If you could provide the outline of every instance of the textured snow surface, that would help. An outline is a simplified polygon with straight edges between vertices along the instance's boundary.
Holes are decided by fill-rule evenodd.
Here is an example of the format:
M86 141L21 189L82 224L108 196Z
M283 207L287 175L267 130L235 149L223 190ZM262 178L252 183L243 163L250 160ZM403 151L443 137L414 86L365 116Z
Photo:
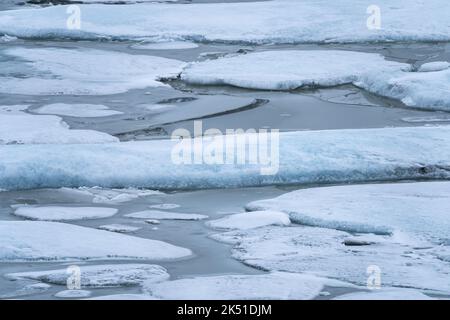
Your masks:
M335 130L280 133L279 150L279 170L273 175L261 175L261 169L271 167L266 164L178 164L173 162L172 153L178 141L165 140L89 145L16 145L0 146L0 189L21 189L96 186L117 188L122 187L135 187L157 189L172 189L257 186L276 184L309 183L327 183L428 178L450 178L450 126L434 127L394 128L346 130ZM224 137L219 136L214 139L203 139L203 149L208 150L209 143L215 143ZM246 139L249 147L254 147L255 142L251 134L238 140ZM237 136L230 137L238 142ZM274 160L272 167L277 164Z
M14 215L32 220L51 221L63 221L87 219L99 219L111 217L116 214L119 210L112 208L90 207L73 207L51 206L22 206L15 209Z
M81 287L95 288L104 287L112 287L140 285L143 281L152 282L167 280L169 275L163 267L157 265L145 264L116 264L112 265L101 265L79 266L81 278ZM59 269L42 271L11 273L4 276L9 279L15 280L26 279L38 280L43 282L58 285L67 285L67 279L73 274L66 269Z
M275 225L286 226L290 224L290 220L288 214L282 212L274 211L256 211L252 212L248 212L230 215L220 219L207 222L207 225L213 228L222 229L238 229L242 230L256 228L271 225Z
M124 215L125 217L142 219L146 219L169 220L201 220L209 217L206 215L187 213L182 213L166 211L156 210L143 210L145 211L136 212Z
M67 124L59 117L51 115L34 115L24 112L29 106L22 105L13 105L9 106L0 106L0 144L42 144L65 143L71 144L84 143L105 143L118 142L118 139L108 134L92 130L71 130Z
M0 73L0 92L12 94L45 95L104 95L125 92L131 89L164 86L158 81L161 77L166 78L177 76L184 64L180 61L153 56L133 55L123 53L90 49L33 48L11 48L0 51L1 54L14 59L11 63L19 68L24 68L28 77L16 77L8 73L4 74Z
M274 299L278 300L299 299L311 299L318 295L328 280L318 278L308 275L278 272L259 275L236 275L210 276L182 279L157 283L145 283L144 288L145 292L157 298L179 300L222 300Z
M127 6L81 5L82 21L80 29L67 29L67 6L54 6L46 8L5 11L0 14L0 32L14 36L48 38L88 38L93 39L106 38L136 39L141 41L143 37L153 41L174 40L215 41L266 43L333 42L400 41L450 41L450 28L448 21L449 2L445 0L377 0L376 5L381 9L381 29L375 29L369 24L372 13L367 13L371 3L366 1L343 0L336 2L309 0L276 0L270 1L239 3L161 4L125 5Z
M165 242L141 238L110 232L62 223L33 221L0 221L0 261L57 261L81 259L85 260L126 259L141 259L164 260L186 257L192 255L191 250L171 245Z
M393 233L395 230L410 233L421 238L433 239L438 242L450 240L450 182L419 182L417 183L382 184L374 184L330 187L303 189L291 192L272 199L253 202L247 205L247 209L254 210L277 210L288 213L292 221L302 224L343 230L353 232Z
M85 104L74 104L56 103L54 104L46 105L33 110L32 112L43 114L52 114L65 116L78 117L102 117L120 114L122 114L122 112L117 111L109 109L108 107L103 105Z
M447 280L450 274L449 264L438 257L432 247L419 246L415 240L407 237L392 238L387 236L377 236L380 240L376 244L366 245L345 245L345 240L350 237L349 233L337 230L313 227L275 227L274 226L248 230L232 231L212 236L214 239L235 245L232 251L232 256L248 265L270 271L303 272L341 280L359 285L366 286L369 276L367 272L370 266L376 266L380 270L382 286L395 286L435 290L450 293L450 284Z

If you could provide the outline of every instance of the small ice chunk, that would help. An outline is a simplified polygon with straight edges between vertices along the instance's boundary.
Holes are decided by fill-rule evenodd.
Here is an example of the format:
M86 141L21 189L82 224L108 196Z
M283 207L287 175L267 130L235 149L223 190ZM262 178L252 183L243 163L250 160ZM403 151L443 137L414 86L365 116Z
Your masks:
M256 228L271 225L288 226L290 223L289 215L283 212L275 211L255 211L253 212L248 212L231 215L225 217L220 219L207 222L208 226L219 229L238 229L242 230Z
M123 233L129 233L137 231L141 229L140 227L134 227L126 225L120 224L111 224L107 225L102 225L98 227L98 229L103 230L114 232Z
M426 63L420 66L418 70L420 72L432 72L441 71L450 68L450 63L445 61L438 61L434 62Z
M142 219L147 219L168 220L198 220L207 219L208 217L207 215L184 213L173 212L157 210L145 210L143 211L127 214L126 213L125 217Z
M155 219L149 219L144 221L149 224L152 224L157 225L155 224L160 224L160 221Z
M14 215L32 220L49 221L66 221L88 219L99 219L111 217L119 211L114 208L90 207L73 207L51 206L20 206L15 210Z
M167 260L190 256L192 252L188 249L172 245L166 242L136 237L58 222L24 221L0 221L0 261L54 261L95 260L128 259Z
M165 268L157 265L147 264L116 264L112 265L91 265L79 266L81 274L81 287L86 288L99 288L108 287L131 286L140 285L143 281L152 282L157 282L166 280L170 277ZM37 280L47 283L58 285L66 285L68 277L72 275L66 271L69 269L58 269L54 270L23 272L6 274L5 277L12 280L27 279Z
M74 104L58 103L54 103L56 104L45 105L36 109L32 110L32 112L40 114L50 114L66 116L77 117L103 117L121 114L123 114L123 112L112 110L108 107L103 105L87 104Z
M66 290L58 292L54 295L54 296L58 298L85 298L91 296L91 291L85 290Z

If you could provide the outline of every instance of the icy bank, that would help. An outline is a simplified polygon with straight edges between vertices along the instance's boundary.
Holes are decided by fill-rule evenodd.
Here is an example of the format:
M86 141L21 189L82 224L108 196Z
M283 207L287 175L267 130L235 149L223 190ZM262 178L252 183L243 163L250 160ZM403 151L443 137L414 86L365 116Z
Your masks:
M450 182L421 182L419 183L377 184L344 186L304 189L288 193L273 199L258 201L248 204L247 208L251 210L278 210L289 214L293 222L307 225L324 227L354 232L392 233L396 231L402 231L441 242L450 239L450 221L449 217L450 205Z
M54 38L83 38L94 39L103 38L140 39L144 37L156 40L186 40L264 43L337 42L398 41L450 41L450 27L448 23L449 2L445 0L429 0L425 2L420 0L379 0L376 4L381 10L381 28L377 29L367 22L371 15L367 13L370 4L365 1L343 0L336 2L308 0L276 0L272 1L237 3L169 4L150 4L117 6L93 5L80 5L82 20L81 29L67 28L67 6L55 6L46 8L6 11L0 13L0 33L21 37Z
M0 92L12 94L62 95L66 94L77 95L104 95L125 92L131 89L150 87L163 86L158 80L162 78L170 78L178 75L185 63L178 61L159 57L139 55L132 55L124 53L89 49L34 48L11 48L0 51L0 53L9 59L14 58L10 63L27 75L27 77L16 77L10 74L0 74Z
M209 162L200 164L180 163L173 161L172 154L179 141L166 140L87 145L0 145L0 189L21 189L96 186L116 188L121 187L134 187L154 189L168 189L259 186L275 184L314 183L327 183L424 178L450 178L450 126L428 127L314 131L281 133L279 141L279 169L274 175L261 175L261 168L267 168L267 164L236 163L228 164ZM206 155L209 144L218 142L205 139L193 139L197 146L202 142ZM246 138L248 147L257 143L251 134L246 136L231 136L231 138ZM223 141L222 135L215 138Z
M92 260L131 259L164 260L182 258L192 255L190 250L160 241L146 239L130 236L57 222L23 221L0 221L0 261L53 261L76 260Z
M425 70L438 70L434 72L413 72L410 65L386 60L379 54L331 50L287 50L285 51L266 51L205 61L191 64L186 67L181 74L181 78L188 83L207 85L230 85L244 88L270 90L291 90L306 87L327 87L345 84L353 84L373 93L402 101L405 105L424 109L450 111L450 69L443 68L443 63L439 64L424 65Z

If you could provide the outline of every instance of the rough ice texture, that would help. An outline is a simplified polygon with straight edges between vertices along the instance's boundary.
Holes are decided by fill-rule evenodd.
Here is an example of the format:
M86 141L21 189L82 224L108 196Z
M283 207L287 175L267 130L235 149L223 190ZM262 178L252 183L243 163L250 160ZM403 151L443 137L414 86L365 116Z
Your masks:
M166 260L186 257L192 254L190 250L172 245L165 242L140 238L126 235L67 224L55 222L25 221L0 221L0 261L54 261L79 260L134 259Z
M87 290L62 290L64 291L57 292L54 296L58 298L66 298L70 299L79 298L86 298L91 296L91 292Z
M276 211L256 211L252 212L249 212L230 215L220 219L207 222L207 225L213 228L222 229L238 229L242 230L256 228L271 225L275 225L286 226L290 224L290 220L288 214L282 212Z
M254 210L278 210L289 214L293 222L307 225L324 227L354 232L392 233L396 231L400 231L439 241L450 239L450 221L449 217L450 205L450 182L421 182L417 183L377 184L327 187L297 190L272 199L253 202L247 205L247 209Z
M112 110L107 107L103 105L85 104L74 104L56 103L54 104L46 105L33 110L31 112L42 114L52 114L65 116L78 117L102 117L114 115L123 114L123 112Z
M183 279L158 283L144 283L144 292L157 298L176 300L228 300L269 299L280 300L311 299L318 295L322 289L326 280L307 275L289 273L276 272L272 273L259 275L232 275L200 277Z
M19 68L26 68L27 77L15 77L11 75L0 75L0 92L12 94L49 95L102 95L119 93L134 89L159 86L164 86L158 79L163 78L170 78L178 75L184 63L180 61L158 57L139 55L132 55L124 53L89 49L34 48L11 48L0 52L6 56L10 56L19 60L11 63L17 64Z
M134 227L126 225L120 224L111 224L107 225L102 225L98 227L98 229L103 230L114 232L123 233L128 233L137 231L141 229L140 227Z
M375 289L371 291L367 292L358 292L346 294L337 297L332 300L434 300L434 299L417 290L413 289L400 288L382 288L380 289Z
M11 106L0 106L0 144L41 144L64 143L76 144L79 143L97 143L118 142L118 139L108 134L92 130L71 130L67 124L59 117L51 115L34 115L24 112L29 106L20 105L15 105Z
M259 186L275 184L314 183L327 183L392 180L422 178L450 178L450 126L433 127L395 128L312 131L280 133L279 152L279 170L273 175L261 175L261 169L269 167L265 164L175 164L171 156L173 149L179 142L168 140L89 145L16 145L0 146L0 189L22 189L95 186L118 188L123 187L135 187L155 189L172 189ZM254 145L254 139L249 139L249 145ZM205 149L209 143L203 139Z
M14 215L32 220L51 221L65 221L87 219L99 219L111 217L119 211L114 208L88 207L73 207L51 206L22 206L15 209Z
M380 54L330 50L287 50L283 51L270 51L253 53L194 63L187 66L181 74L181 78L188 83L198 84L219 85L225 84L245 88L271 90L290 90L305 87L326 87L344 84L352 84L374 93L391 98L401 100L405 105L424 109L450 111L450 69L436 72L412 72L412 66L406 64L385 60Z
M445 0L379 0L376 4L381 9L381 29L372 29L373 24L366 25L372 14L367 12L370 2L364 1L344 0L337 2L309 0L276 0L270 1L239 3L163 4L150 4L121 6L81 5L82 18L81 29L67 29L67 6L55 6L38 9L24 9L5 11L0 13L0 33L23 37L54 38L85 38L94 39L103 38L140 39L144 37L154 41L169 40L186 40L232 42L273 43L394 41L450 41L450 28L448 21L449 2Z
M201 220L209 217L206 215L187 213L182 213L166 211L156 210L145 210L143 211L127 214L126 213L125 217L142 219L148 219L169 220Z
M443 261L434 254L433 248L417 247L415 241L392 238L388 236L377 236L381 240L374 244L353 246L345 245L345 239L351 237L349 233L337 230L313 227L276 227L273 226L255 229L232 231L213 236L214 239L235 245L232 251L232 256L250 266L272 271L277 270L289 272L299 272L310 273L323 277L338 279L359 285L366 286L368 279L367 268L374 265L380 268L383 286L395 286L434 290L450 293L450 284L447 280L450 274L450 269L448 263Z
M437 62L432 62L423 64L419 67L418 71L421 72L430 72L441 71L450 68L450 63L445 61L435 61Z
M81 277L80 279L82 288L99 288L108 287L131 286L139 285L145 281L149 283L167 280L170 277L165 268L157 265L145 264L115 264L113 265L101 265L79 266ZM73 274L66 268L62 269L13 273L5 275L6 278L13 280L28 279L41 281L47 283L58 285L67 285L67 279Z

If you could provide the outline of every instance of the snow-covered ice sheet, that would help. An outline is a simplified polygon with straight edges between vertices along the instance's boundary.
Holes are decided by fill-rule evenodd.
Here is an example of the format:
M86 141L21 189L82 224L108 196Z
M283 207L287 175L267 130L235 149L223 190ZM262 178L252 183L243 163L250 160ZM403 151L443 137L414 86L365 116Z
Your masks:
M375 289L371 291L367 292L358 292L346 294L337 297L332 300L433 300L435 299L419 291L419 290L403 288L381 288L379 289Z
M324 277L337 279L363 286L367 285L370 275L368 267L379 269L383 286L395 286L434 290L449 293L450 285L447 280L450 275L450 268L448 262L444 262L435 255L432 248L416 247L416 241L409 239L398 239L387 236L376 236L380 238L379 243L368 245L345 245L345 240L351 236L349 233L331 229L299 226L285 227L272 226L255 229L232 231L212 236L214 239L228 243L233 244L232 256L248 265L265 270L309 273Z
M421 65L418 70L420 72L430 72L441 71L450 68L450 63L445 61L437 61L433 62L427 63Z
M40 114L50 114L66 116L77 117L102 117L123 114L123 112L112 110L107 107L103 105L85 104L74 104L58 103L47 105L32 110L32 112Z
M145 281L149 282L157 282L166 280L170 277L165 268L157 265L145 264L115 264L113 265L101 265L79 266L80 276L81 274L80 283L82 288L99 288L108 287L131 286L139 285ZM68 279L71 275L71 269L64 268L64 269L49 270L43 271L22 272L6 274L5 277L12 280L29 279L36 280L51 284L60 285L66 285Z
M164 84L158 81L161 78L170 78L178 75L185 63L179 61L154 56L132 55L124 53L90 49L33 48L10 48L1 51L0 54L13 59L10 63L17 66L18 70L25 68L26 77L17 77L9 73L4 74L0 73L0 92L9 94L50 95L102 95L119 93L134 89L163 86Z
M290 224L290 220L288 214L282 212L276 211L254 211L252 212L248 212L230 215L220 219L207 222L207 225L213 228L222 229L238 229L242 230L262 227L264 226L273 225L286 226Z
M407 106L425 109L450 111L450 68L434 72L414 72L411 65L386 60L380 54L332 50L284 50L282 51L268 51L204 61L190 64L182 71L181 78L186 82L195 84L218 85L224 84L253 89L276 90L291 90L303 87L327 87L345 84L352 84L379 95L400 100Z
M136 212L124 215L126 217L131 218L146 219L169 220L198 220L207 219L208 217L207 215L187 213L183 213L167 211L157 210L143 210L145 211Z
M141 229L140 227L136 227L120 224L110 224L108 225L102 225L98 227L98 229L103 230L114 232L123 233L129 233L137 231Z
M132 188L114 189L103 188L94 186L95 187L81 187L72 189L63 187L61 191L68 193L72 193L75 195L79 194L93 197L92 200L93 203L106 204L115 204L115 205L127 202L140 197L143 197L163 194L162 192L154 190L148 190Z
M234 275L212 276L203 276L156 283L144 283L144 292L156 298L178 300L237 300L260 299L290 300L311 299L317 296L320 292L325 284L328 284L328 280L307 275L280 272L258 275Z
M76 144L77 143L105 143L118 142L118 139L108 134L92 130L71 130L69 127L60 117L51 115L34 115L26 113L28 106L22 105L13 105L9 106L0 106L0 144L41 144L64 143Z
M173 189L258 186L277 184L312 183L328 183L429 178L450 178L450 127L446 126L428 127L309 131L279 133L279 158L274 151L270 166L265 163L255 164L202 164L178 163L173 161L172 154L175 146L179 147L179 141L166 140L87 145L12 145L0 146L0 188L9 190L20 189L96 186L117 188L130 187L157 189ZM236 141L246 138L249 147L255 148L254 134L245 136L231 136ZM210 143L217 143L215 139L192 139L197 147L202 141L205 151ZM261 175L261 169L278 168L274 175ZM223 136L217 136L218 141L223 141Z
M105 260L136 259L167 260L188 257L193 253L189 250L160 241L140 238L121 234L56 222L26 221L0 221L0 261L42 261Z
M15 210L14 215L32 220L49 221L64 221L88 219L99 219L111 217L119 211L114 208L90 207L74 207L52 206L20 206Z
M400 231L438 242L450 240L450 182L416 182L418 183L376 184L324 187L320 188L302 189L285 194L273 199L257 201L247 205L248 210L277 210L288 213L292 221L302 224L336 229L354 232L392 233L396 231Z
M263 43L334 42L401 41L450 41L450 27L448 23L449 4L447 0L379 0L375 3L381 10L381 29L373 28L374 24L366 24L373 20L374 12L367 13L371 3L366 1L342 0L338 2L307 0L276 0L269 1L238 3L162 4L150 4L117 6L93 5L80 5L83 20L79 29L67 28L67 6L55 6L38 9L23 9L0 12L0 33L23 37L56 38L83 38L96 39L100 38L143 39L159 41L170 40L218 41Z

